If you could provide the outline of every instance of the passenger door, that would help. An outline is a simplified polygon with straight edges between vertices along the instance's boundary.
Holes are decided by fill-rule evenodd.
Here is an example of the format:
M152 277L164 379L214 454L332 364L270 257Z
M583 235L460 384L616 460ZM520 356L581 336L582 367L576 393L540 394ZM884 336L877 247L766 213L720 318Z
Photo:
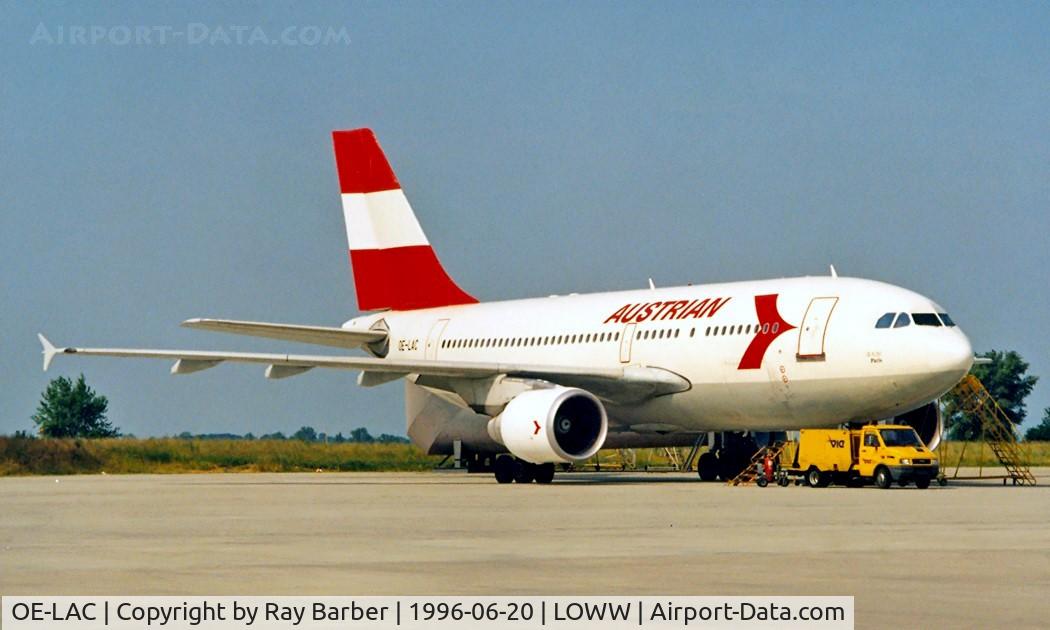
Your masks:
M821 361L825 359L825 339L827 325L833 310L839 298L835 297L818 297L811 300L799 330L798 347L796 356L798 360L815 361Z
M438 350L440 346L442 336L449 322L449 319L440 319L432 326L427 339L425 351L425 358L429 360L433 360L437 358Z
M636 325L635 323L630 323L625 326L621 339L620 351L620 355L619 359L621 363L630 363L631 357L633 339L635 335Z

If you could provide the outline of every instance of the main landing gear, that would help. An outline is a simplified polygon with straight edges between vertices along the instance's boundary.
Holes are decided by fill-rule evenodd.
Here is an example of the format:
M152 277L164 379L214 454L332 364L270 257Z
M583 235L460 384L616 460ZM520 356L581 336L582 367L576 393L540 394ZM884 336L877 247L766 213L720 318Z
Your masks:
M711 449L700 456L697 461L697 473L702 481L714 481L718 479L724 481L732 480L751 463L751 459L757 451L759 447L751 433L744 433L724 432L716 435Z
M533 464L506 454L501 454L494 460L493 469L495 478L498 483L505 484L513 482L520 483L530 483L534 481L541 484L550 484L553 480L556 466L552 463L540 464Z

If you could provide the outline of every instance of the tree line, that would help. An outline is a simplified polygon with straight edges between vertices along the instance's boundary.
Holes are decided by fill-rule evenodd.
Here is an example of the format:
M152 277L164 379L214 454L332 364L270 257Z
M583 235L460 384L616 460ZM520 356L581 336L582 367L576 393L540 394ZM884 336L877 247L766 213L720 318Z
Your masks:
M75 381L64 376L53 379L43 393L38 408L31 418L40 436L50 438L104 438L121 437L121 431L107 419L108 399L87 385L85 378L82 373ZM287 438L282 432L264 434L257 438L251 433L240 435L229 433L194 434L184 432L175 437L186 439L296 440L307 442L340 443L408 443L408 438L384 433L376 437L363 427L351 430L349 435L345 436L340 432L332 436L308 426L303 426Z

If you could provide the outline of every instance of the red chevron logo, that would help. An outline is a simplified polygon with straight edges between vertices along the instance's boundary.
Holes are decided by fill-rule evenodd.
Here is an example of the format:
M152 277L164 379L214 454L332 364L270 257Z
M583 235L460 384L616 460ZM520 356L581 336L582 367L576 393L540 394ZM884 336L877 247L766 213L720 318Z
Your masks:
M754 369L759 369L768 348L776 338L785 333L796 328L785 321L779 313L777 306L778 293L755 296L755 305L759 324L758 331L742 357L737 370Z

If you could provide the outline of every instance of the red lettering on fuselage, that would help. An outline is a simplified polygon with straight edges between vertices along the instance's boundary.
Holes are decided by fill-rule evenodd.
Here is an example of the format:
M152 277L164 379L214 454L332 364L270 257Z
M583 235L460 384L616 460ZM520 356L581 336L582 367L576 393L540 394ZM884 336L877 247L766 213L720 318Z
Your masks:
M700 300L676 300L660 302L632 303L622 306L609 316L603 323L618 323L623 324L672 319L680 320L687 319L697 319L703 317L712 317L732 298L707 298Z

